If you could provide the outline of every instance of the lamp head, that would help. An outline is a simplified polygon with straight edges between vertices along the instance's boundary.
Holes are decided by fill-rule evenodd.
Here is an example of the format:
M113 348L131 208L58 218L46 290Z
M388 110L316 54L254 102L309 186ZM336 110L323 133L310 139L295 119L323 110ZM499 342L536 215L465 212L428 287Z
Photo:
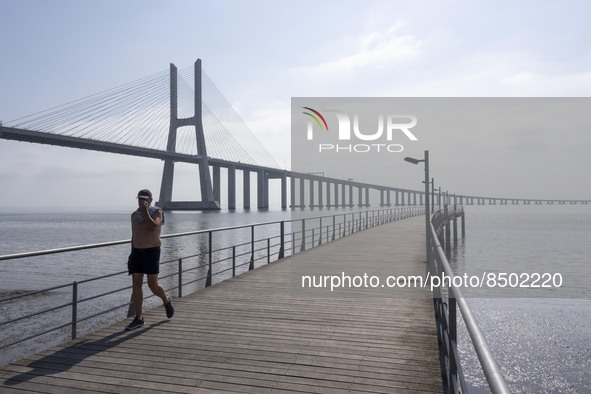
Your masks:
M405 157L404 160L413 164L418 164L423 161L425 160L420 160L413 158L409 157Z

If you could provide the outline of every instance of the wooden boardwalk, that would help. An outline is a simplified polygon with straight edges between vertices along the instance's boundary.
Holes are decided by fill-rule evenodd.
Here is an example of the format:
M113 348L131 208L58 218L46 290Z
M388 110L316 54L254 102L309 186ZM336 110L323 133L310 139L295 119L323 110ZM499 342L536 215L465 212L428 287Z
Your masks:
M433 306L426 289L423 297L409 297L399 290L384 296L375 289L355 289L336 296L326 289L302 289L296 285L306 264L327 267L336 275L361 269L369 274L389 272L393 275L424 274L424 218L420 216L376 227L265 266L175 301L176 314L172 320L167 320L162 306L144 313L146 327L130 332L123 331L127 320L23 360L0 367L0 393L23 392L62 393L72 392L131 393L196 393L213 391L260 393L282 392L337 393L350 392L377 393L442 392Z

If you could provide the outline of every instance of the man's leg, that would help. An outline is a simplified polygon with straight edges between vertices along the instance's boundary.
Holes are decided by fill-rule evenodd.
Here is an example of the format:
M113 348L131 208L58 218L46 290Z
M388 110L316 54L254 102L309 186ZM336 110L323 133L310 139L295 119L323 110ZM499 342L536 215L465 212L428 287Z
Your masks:
M167 296L164 290L160 285L158 281L158 275L157 274L153 275L148 275L148 284L153 294L161 298L166 310L166 314L169 319L173 317L174 313L174 308L172 304L172 300Z
M168 298L166 294L164 289L160 286L158 279L158 275L156 274L149 274L147 275L148 285L153 294L157 296L162 300L163 304L169 303L168 302Z
M136 316L142 316L143 296L143 290L142 290L144 274L142 273L132 273L132 297L135 309Z

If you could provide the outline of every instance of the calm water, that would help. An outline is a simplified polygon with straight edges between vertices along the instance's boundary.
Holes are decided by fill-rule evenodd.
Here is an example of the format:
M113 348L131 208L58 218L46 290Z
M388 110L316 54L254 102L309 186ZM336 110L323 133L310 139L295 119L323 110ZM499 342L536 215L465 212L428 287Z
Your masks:
M125 212L84 214L78 213L18 214L0 214L0 255L7 254L129 239L131 235L130 228L130 212ZM126 263L129 252L129 244L116 247L105 248L103 253L96 251L72 252L58 257L50 256L7 262L0 262L0 272L4 280L0 291L23 290L35 290L126 269ZM170 212L165 215L166 222L162 230L162 234L171 234L212 228L227 227L259 222L269 222L289 219L291 213L279 211L257 212L240 211L232 214L225 212ZM204 241L195 237L180 241L170 239L163 241L162 261L171 260L193 252L197 252ZM245 230L241 233L230 235L234 237L244 238L251 233ZM216 242L221 241L219 237L215 237Z
M83 283L86 280L126 270L130 246L127 244L96 249L5 261L0 261L0 300L22 295L28 296L3 304L0 310L0 322L12 320L26 313L31 314L59 305L66 305L72 301L72 282L78 282L78 318L82 319L97 313L129 302L131 281L126 273L95 281ZM0 255L130 239L130 212L105 213L0 213ZM167 289L174 289L178 282L176 273L179 259L183 258L183 270L191 270L183 274L183 293L188 294L204 287L208 264L208 235L191 235L163 240L161 260L161 284ZM289 220L292 216L292 211L270 210L269 211L167 212L163 234L173 234L206 229L222 228L256 223ZM13 324L0 326L0 344L12 342L43 329L72 321L69 306L38 318L32 318ZM217 250L234 245L243 245L236 248L237 274L247 271L250 258L251 228L213 233L213 249ZM19 345L10 347L0 353L0 365L20 358L61 342L70 336L70 328L66 327L59 331ZM255 244L255 266L267 264L267 238L276 237L271 242L271 254L275 259L279 250L277 238L280 232L279 223L256 227L254 239L264 239ZM127 309L121 308L111 313L79 322L77 331L80 335L125 318ZM213 253L214 261L223 260L214 266L214 283L232 277L231 249ZM298 218L333 215L356 212L357 208L294 211ZM152 298L144 302L145 309L159 305L159 300ZM286 255L291 254L291 237L286 236ZM62 285L68 285L38 294L32 292ZM319 226L319 220L310 220L309 229ZM285 232L290 234L290 224L286 223ZM113 293L97 299L98 294ZM175 289L170 294L177 295Z
M501 292L486 298L476 294L469 302L494 354L514 392L531 393L546 392L591 393L591 305L588 287L591 245L591 206L545 206L466 206L467 235L454 254L453 268L458 272L501 271L512 267L514 272L537 271L565 272L565 283L569 281L569 293L557 298L547 296L530 298L524 293L515 294L508 298ZM125 239L130 237L129 212L98 213L0 214L0 255L27 251ZM125 270L129 245L124 245L103 251L75 252L60 258L49 256L16 261L0 262L1 287L0 298L118 271ZM291 213L279 211L252 212L167 213L164 234L266 221L287 220ZM467 379L473 392L486 392L485 383L464 327L459 324L460 351ZM164 240L162 261L172 260L186 254L197 252L204 247L204 240L195 236L180 240ZM97 291L128 286L129 277L123 275L98 284L80 286L80 297L90 296ZM71 290L67 288L47 293L35 300L39 307L71 300ZM10 350L0 355L0 365L39 348L39 343L16 350ZM97 322L79 327L81 334L122 318L120 312ZM215 240L219 244L249 239L250 230L230 234ZM0 310L0 321L7 319L23 306L17 304ZM19 333L1 327L0 341ZM92 312L93 306L80 305L80 314ZM130 294L124 292L113 296L119 303ZM278 230L273 227L260 230L275 235ZM35 323L27 323L16 331L28 330ZM335 210L317 211L311 214L334 214ZM63 318L67 322L69 318L67 310ZM202 269L194 275L204 275ZM62 339L54 338L54 344Z
M506 298L502 290L491 293L489 298L472 298L468 300L491 349L513 392L522 393L591 393L591 303L590 299L591 239L591 205L566 206L545 206L466 206L466 238L459 246L453 263L455 272L558 272L564 274L564 286L570 286L569 291L561 294L561 298L552 298L553 293L545 293L530 299L524 289ZM471 392L488 392L486 384L463 324L459 324L459 345L467 379L472 387Z

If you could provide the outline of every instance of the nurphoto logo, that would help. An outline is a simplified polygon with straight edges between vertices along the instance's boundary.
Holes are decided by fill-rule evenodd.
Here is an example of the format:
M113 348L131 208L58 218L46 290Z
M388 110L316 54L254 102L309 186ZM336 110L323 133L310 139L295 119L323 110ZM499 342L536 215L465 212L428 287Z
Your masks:
M417 116L410 114L377 114L377 129L368 130L366 125L363 131L360 126L360 116L356 113L351 115L339 110L323 110L323 113L310 107L302 107L304 114L308 117L307 124L307 141L315 140L315 129L324 132L329 132L329 125L324 114L333 115L328 119L336 119L337 125L337 143L318 143L318 149L320 153L332 152L337 153L345 152L352 153L383 152L398 153L404 150L403 145L391 142L396 138L404 136L411 141L419 141L410 129L417 125ZM341 142L354 142L361 141L365 143L345 143ZM374 119L364 119L365 122L370 122Z

